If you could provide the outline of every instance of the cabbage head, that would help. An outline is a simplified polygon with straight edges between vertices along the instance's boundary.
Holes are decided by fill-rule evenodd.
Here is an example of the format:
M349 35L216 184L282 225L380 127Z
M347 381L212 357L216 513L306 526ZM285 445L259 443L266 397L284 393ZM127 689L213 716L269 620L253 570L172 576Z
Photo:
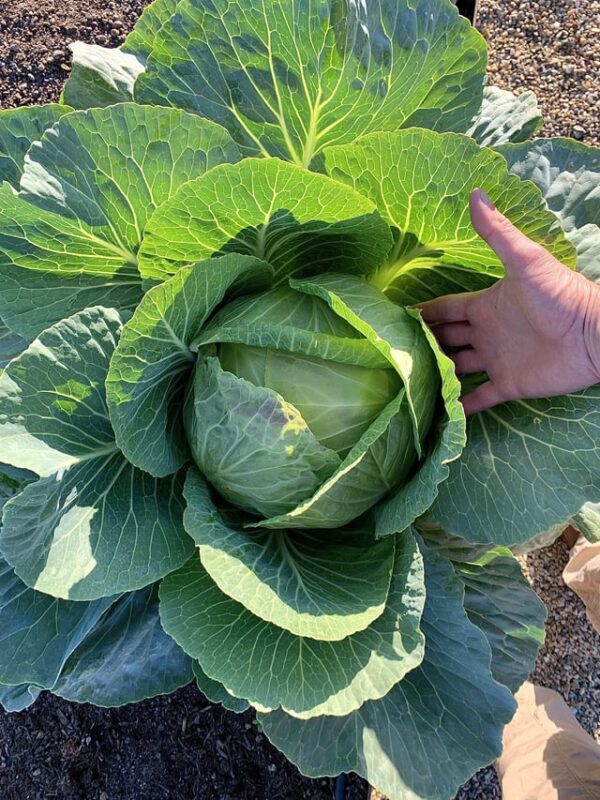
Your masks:
M517 226L567 264L595 278L600 250L599 151L564 139L525 141L540 123L535 99L484 87L485 45L449 0L377 0L368 4L333 0L155 0L118 51L76 43L73 69L59 104L0 111L0 703L9 710L26 709L44 689L69 700L115 707L169 692L194 681L206 696L236 713L252 707L266 736L308 776L356 771L394 800L451 800L460 784L500 754L502 729L516 710L513 695L530 671L543 638L544 612L508 549L572 518L591 537L598 536L600 399L598 386L568 397L508 403L465 421L454 365L420 317L418 303L448 293L485 289L503 276L502 264L469 224L468 194L481 186Z

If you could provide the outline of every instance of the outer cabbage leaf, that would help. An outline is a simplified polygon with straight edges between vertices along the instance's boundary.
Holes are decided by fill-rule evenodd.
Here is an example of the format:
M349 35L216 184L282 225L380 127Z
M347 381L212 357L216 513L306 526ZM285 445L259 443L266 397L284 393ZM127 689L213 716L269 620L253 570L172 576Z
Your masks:
M228 133L214 124L183 112L123 104L104 109L67 114L29 149L18 195L5 185L0 190L0 315L10 328L29 340L49 325L85 307L100 303L122 309L136 306L141 296L141 281L137 265L137 253L148 218L182 183L223 161L236 161L240 156Z
M544 642L544 625L547 615L546 608L527 582L517 561L506 548L470 544L463 539L449 534L428 517L418 521L417 526L428 547L444 558L448 558L465 587L464 606L470 621L486 635L492 651L492 673L495 679L515 693L526 679L534 666L538 649Z
M439 496L432 508L432 514L449 531L460 535L469 541L494 543L508 546L525 543L541 532L572 517L587 502L600 503L600 452L597 445L600 434L600 385L575 394L547 399L509 402L474 416L469 422L467 443L461 459L451 465L449 478L440 488Z
M508 174L505 162L490 150L481 148L469 137L417 129L369 135L352 145L330 148L324 153L327 173L373 201L394 232L394 243L384 264L370 280L396 302L404 306L444 294L483 288L504 274L502 263L488 245L476 234L469 217L469 194L477 187L485 189L500 210L527 235L545 246L562 261L574 265L573 247L566 240L554 215L550 214L535 187Z
M275 155L308 168L326 145L351 141L366 132L416 125L444 130L465 131L480 105L486 59L483 39L447 0L375 0L367 4L336 0L252 0L244 5L218 0L181 0L169 25L164 25L155 36L146 72L137 79L134 92L137 102L180 107L217 121L231 131L246 155Z
M26 348L27 344L21 337L14 333L0 320L0 369L4 368L10 360L20 354Z
M85 702L104 707L118 706L171 692L193 680L192 661L161 628L158 612L158 584L122 596L115 602L66 661L59 678L52 688L52 692L70 701Z
M69 102L74 108L85 109L96 107L104 107L120 102L133 100L133 92L135 80L144 69L147 58L152 48L155 35L163 24L168 22L179 0L156 0L144 9L134 28L127 37L120 48L108 48L77 41L70 45L73 55L71 72L65 84L60 102Z
M62 92L61 100L76 109L101 108L123 102L132 101L135 80L144 69L144 63L132 53L129 53L120 48L107 48L78 41L69 45L72 55L71 72Z
M28 588L15 574L11 567L0 559L0 682L15 686L27 683L49 688L53 686L68 658L98 622L104 613L115 601L115 597L104 598L90 602L73 602L57 599Z
M196 359L189 345L212 311L239 280L248 277L257 291L270 277L270 268L254 257L232 254L179 270L170 280L152 289L145 295L130 321L126 324L111 362L106 381L108 407L118 445L130 462L158 478L173 473L191 458L183 427L182 410L183 398L182 393Z
M222 683L229 692L249 700L251 704L269 708L281 706L296 716L307 717L323 714L342 715L360 707L367 699L384 696L408 671L419 665L423 655L423 640L419 626L424 601L423 568L422 562L414 537L408 532L397 539L395 565L386 609L368 628L340 641L329 642L299 637L256 617L244 607L221 592L196 558L166 578L161 585L161 620L166 631L193 657L197 659L206 675Z
M296 166L274 159L245 159L239 164L219 166L182 187L172 199L161 206L150 221L139 255L141 275L151 280L163 280L180 268L224 251L234 251L266 260L274 268L276 281L285 282L292 275L332 269L339 272L370 273L382 261L390 246L390 232L370 201L327 177L310 173Z
M497 148L509 164L509 170L524 180L529 180L536 184L541 191L549 209L557 216L568 237L577 248L577 268L591 279L600 282L600 148L596 148L565 138L539 140L519 145L507 145Z
M590 541L595 543L600 541L600 503L586 503L574 516L570 523L578 530Z
M0 445L3 458L17 467L29 469L43 476L5 504L0 549L27 585L58 597L86 600L146 586L182 564L190 555L194 548L182 525L181 475L159 481L131 466L117 449L108 416L104 386L108 364L123 324L117 311L98 308L85 310L47 329L0 375Z
M41 138L42 134L65 114L72 110L70 107L57 104L46 105L4 110L0 111L0 182L7 181L13 188L17 190L23 169L25 155L32 142Z
M197 685L201 692L205 695L207 699L214 703L220 703L225 708L236 713L242 713L250 708L248 702L242 699L234 697L225 689L223 685L207 676L203 671L198 662L193 662L193 670Z
M238 514L217 507L202 476L193 467L188 474L184 492L187 502L184 524L198 546L202 564L222 592L241 603L255 615L297 635L326 640L338 640L365 628L384 612L394 561L394 540L391 536L378 543L374 541L372 523L367 519L353 527L330 531L325 538L320 532L247 531Z
M530 91L518 95L495 86L486 86L484 89L482 106L467 132L479 145L489 147L510 142L521 142L529 139L543 126L543 119L534 93Z
M21 684L13 686L4 686L0 685L0 704L7 712L19 712L24 710L34 703L42 690L35 686L28 684Z
M19 469L5 464L0 464L0 521L5 503L12 497L17 494L29 483L35 480L37 476L28 470Z
M412 800L451 800L460 784L466 780L480 767L493 761L500 753L502 729L514 712L515 704L509 690L494 681L490 673L490 648L482 632L469 621L463 608L463 586L448 562L423 546L427 600L421 623L426 643L424 662L411 672L380 700L366 703L351 715L343 717L322 716L307 720L298 720L280 711L258 714L259 722L269 740L306 774L312 776L333 775L343 771L355 771L388 796Z

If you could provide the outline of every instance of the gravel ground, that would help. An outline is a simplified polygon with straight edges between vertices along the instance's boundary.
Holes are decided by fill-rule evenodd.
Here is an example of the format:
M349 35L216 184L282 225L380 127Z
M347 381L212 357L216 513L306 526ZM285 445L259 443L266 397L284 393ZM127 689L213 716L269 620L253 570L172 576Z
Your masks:
M71 706L53 698L44 698L29 712L0 718L0 794L8 800L89 800L132 800L192 796L236 800L247 797L292 799L328 797L331 784L303 779L264 741L253 738L250 717L236 718L205 702L190 688L167 698L159 698L136 707L111 711ZM546 122L542 135L569 135L600 146L600 0L481 0L478 26L490 44L490 81L517 92L532 89L537 92ZM55 100L69 71L67 43L75 39L111 46L119 45L146 3L141 0L0 0L0 108ZM527 557L527 568L534 587L549 608L547 639L532 677L535 682L560 691L584 727L600 741L600 639L588 624L582 604L563 584L560 577L569 553L561 542ZM492 768L482 771L460 790L456 800L500 800L501 793ZM364 796L364 782L352 780L352 797ZM204 756L202 764L196 755L199 746ZM180 729L182 717L190 722Z
M517 92L530 89L537 94L546 123L541 136L573 136L590 144L600 145L600 0L481 0L477 26L486 38L489 49L489 74L492 83Z

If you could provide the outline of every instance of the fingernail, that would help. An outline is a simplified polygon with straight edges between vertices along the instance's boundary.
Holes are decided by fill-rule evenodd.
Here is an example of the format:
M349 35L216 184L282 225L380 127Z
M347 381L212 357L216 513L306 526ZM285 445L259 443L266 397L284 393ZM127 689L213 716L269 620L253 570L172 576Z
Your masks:
M492 210L496 210L496 207L490 198L487 194L483 189L480 188L476 190L477 194L482 203Z

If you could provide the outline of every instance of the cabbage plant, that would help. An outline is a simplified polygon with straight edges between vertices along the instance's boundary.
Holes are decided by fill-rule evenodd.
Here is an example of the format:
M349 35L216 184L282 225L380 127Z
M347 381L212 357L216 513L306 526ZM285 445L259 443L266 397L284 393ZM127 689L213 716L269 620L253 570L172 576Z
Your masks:
M0 701L8 710L22 710L45 689L69 700L111 707L170 692L194 680L207 697L238 713L252 706L267 737L308 776L356 771L392 798L452 799L460 783L500 754L502 729L515 712L513 694L528 675L543 637L544 611L508 550L573 517L590 538L598 534L600 404L598 387L565 398L507 403L465 422L454 367L413 306L441 294L485 288L503 276L503 265L471 227L467 205L470 192L480 186L518 227L565 262L596 279L600 237L599 151L565 140L526 141L540 125L535 98L484 87L485 43L447 0L378 0L367 4L335 0L155 0L119 51L76 43L73 69L59 104L0 112L0 440L2 524L0 535Z

